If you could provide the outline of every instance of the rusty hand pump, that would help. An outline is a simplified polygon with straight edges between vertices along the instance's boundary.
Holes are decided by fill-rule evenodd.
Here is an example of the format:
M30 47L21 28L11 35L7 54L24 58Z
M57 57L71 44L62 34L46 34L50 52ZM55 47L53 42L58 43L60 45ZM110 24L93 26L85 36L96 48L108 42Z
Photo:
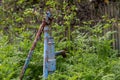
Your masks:
M55 56L62 55L64 58L66 55L64 50L63 50L56 52L55 53L54 46L54 38L53 37L49 35L49 25L46 25L44 28L44 54L43 67L43 78L45 79L49 76L47 75L53 73L56 69L56 61ZM51 13L49 12L47 12L47 15L51 16Z
M31 58L34 50L39 39L43 31L44 31L44 53L43 68L43 78L46 79L47 78L49 73L51 74L52 73L56 70L56 61L55 56L60 55L64 56L63 57L67 56L65 55L65 51L63 50L58 52L54 52L54 41L53 36L52 38L49 34L49 25L50 25L52 20L52 16L49 10L48 12L47 10L46 15L46 16L42 22L41 26L39 27L41 28L39 28L33 43L31 48L29 52L26 60L22 69L20 76L20 80L22 80L25 72L27 68Z

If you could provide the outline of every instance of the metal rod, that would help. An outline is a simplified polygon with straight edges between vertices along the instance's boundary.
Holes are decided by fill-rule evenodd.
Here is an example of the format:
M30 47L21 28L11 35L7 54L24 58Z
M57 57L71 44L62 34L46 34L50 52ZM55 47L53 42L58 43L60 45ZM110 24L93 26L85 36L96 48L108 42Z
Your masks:
M34 41L30 50L28 54L28 56L25 62L20 75L20 80L22 80L25 72L27 68L31 58L34 50L36 46L37 42L39 39L43 31L44 27L46 24L45 20L44 20L41 25L37 33Z
M45 80L48 76L48 61L47 63L48 59L48 55L47 57L49 51L47 50L49 50L48 47L48 43L49 33L48 35L49 28L50 27L46 26L44 28L44 55L43 68L43 77Z

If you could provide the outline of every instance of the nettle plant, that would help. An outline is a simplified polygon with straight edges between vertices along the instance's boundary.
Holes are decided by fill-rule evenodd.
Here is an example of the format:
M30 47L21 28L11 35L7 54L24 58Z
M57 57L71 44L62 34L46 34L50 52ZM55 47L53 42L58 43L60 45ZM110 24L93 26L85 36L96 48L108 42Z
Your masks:
M116 51L112 49L112 43L114 42L114 38L113 40L112 35L116 33L116 31L111 31L110 28L112 27L112 23L116 21L113 19L110 20L103 23L104 22L100 22L96 24L97 25L91 27L91 25L90 27L92 21L88 22L84 22L84 25L83 26L78 28L78 29L75 30L73 34L77 34L78 36L74 39L76 44L78 44L77 46L79 47L76 47L77 49L82 48L83 52L91 53L95 53L104 57L108 56L107 57L113 56L116 52Z
M56 50L67 49L68 53L66 59L61 58L61 56L57 57L57 68L56 72L51 75L49 75L48 80L111 80L109 79L114 80L114 79L119 80L120 68L119 59L114 56L115 54L116 56L116 51L112 49L111 45L114 41L114 39L110 36L117 32L115 31L108 31L106 32L105 30L109 29L115 21L114 19L107 19L103 18L103 22L100 22L95 25L93 25L93 21L85 21L82 26L77 25L73 22L77 19L75 10L77 9L75 5L69 5L69 7L66 1L60 2L63 1L61 0L47 0L46 2L45 0L47 7L43 7L42 11L43 10L45 11L49 8L51 8L54 18L55 18L51 26L52 26L52 36L54 37L55 41L55 46ZM30 3L26 3L25 0L19 0L17 3L17 7L15 7L14 0L6 0L5 6L4 9L0 7L1 12L0 13L1 18L0 19L0 73L0 80L19 80L19 75L31 45L36 33L39 26L37 25L36 27L36 23L35 18L39 19L38 22L42 20L42 18L41 20L43 14L39 14L39 10L35 11L36 13L33 14L33 8L31 4ZM25 74L24 80L28 80L41 80L42 78L43 56L43 40L42 40L40 41L39 41L37 46L34 52L35 53ZM19 7L21 11L14 12L13 9ZM9 5L6 4L12 4L11 9L9 9ZM39 5L35 5L35 7L39 7ZM40 2L43 1L44 0L40 0ZM76 1L77 2L78 0L73 0Z

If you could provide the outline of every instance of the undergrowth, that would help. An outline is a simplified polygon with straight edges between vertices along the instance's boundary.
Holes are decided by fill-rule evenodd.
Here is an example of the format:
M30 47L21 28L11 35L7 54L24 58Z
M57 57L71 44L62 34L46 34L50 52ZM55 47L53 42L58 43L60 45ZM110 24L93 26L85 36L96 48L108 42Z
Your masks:
M70 23L74 23L74 18L77 21L75 10L77 10L76 6L75 5L67 7L68 3L64 1L62 7L57 1L53 0L49 0L46 2L46 6L48 6L52 8L52 12L54 13L55 20L60 19L52 24L52 33L51 33L55 40L55 50L57 51L62 49L66 49L67 56L66 58L62 58L61 56L56 57L57 63L57 70L52 74L48 75L48 80L120 80L120 58L118 57L117 56L118 52L111 47L112 44L115 40L111 37L117 32L115 31L104 31L110 29L112 24L110 24L115 22L115 20L113 19L107 19L107 20L103 18L104 23L102 22L99 23L93 26L91 21L87 21L83 22L83 25L75 25ZM9 1L4 1L4 7L0 6L0 11L1 9L0 16L0 69L0 80L19 80L19 76L23 65L27 56L38 28L39 28L39 24L41 23L42 19L43 11L40 15L38 12L42 10L45 11L47 7L46 7L42 9L35 9L35 13L34 11L34 7L39 8L39 4L35 3L32 7L32 1L27 3L23 0L19 0L14 3L14 0L7 0ZM26 72L23 80L42 80L43 68L43 34L41 38L38 42L31 60ZM62 12L59 12L58 9L60 7ZM9 5L11 5L11 9L10 10ZM58 5L57 7L55 6Z

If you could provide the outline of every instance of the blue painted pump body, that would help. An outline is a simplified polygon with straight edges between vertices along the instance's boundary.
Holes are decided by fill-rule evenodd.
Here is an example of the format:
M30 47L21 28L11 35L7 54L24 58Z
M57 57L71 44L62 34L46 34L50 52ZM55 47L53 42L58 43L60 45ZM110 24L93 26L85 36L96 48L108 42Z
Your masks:
M49 28L50 27L46 26L44 28L44 56L43 69L43 76L45 80L47 78L49 73L51 74L52 73L56 70L56 62L55 55L54 52L55 54L54 49L54 41L53 37L50 37L49 34L48 30L49 32Z
M52 38L49 34L49 27L47 24L44 28L44 54L43 67L43 79L47 79L48 75L49 74L53 73L56 69L56 61L55 56L59 55L63 52L61 51L55 53L54 46L54 41L53 36ZM46 21L49 25L49 18L52 16L49 11L46 13Z
M48 59L48 67L49 65L48 70L49 73L53 73L56 69L56 61L55 56L54 52L55 54L54 50L55 52L54 47L54 41L53 37L49 37L48 46L49 50Z

